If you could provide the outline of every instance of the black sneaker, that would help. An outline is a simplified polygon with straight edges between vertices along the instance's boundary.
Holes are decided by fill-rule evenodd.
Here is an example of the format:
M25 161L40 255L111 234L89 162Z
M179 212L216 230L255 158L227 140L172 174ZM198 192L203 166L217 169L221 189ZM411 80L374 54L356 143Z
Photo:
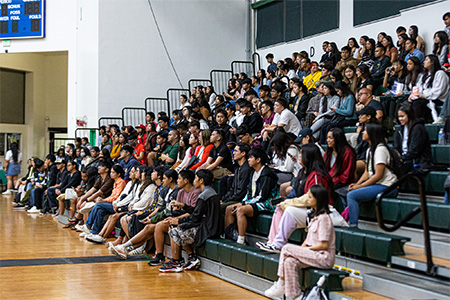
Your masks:
M12 208L15 210L24 210L26 209L25 205L23 205L19 203L17 205Z
M170 261L166 263L160 268L159 267L159 271L164 273L175 272L182 272L183 270L184 259L177 260L171 259Z
M157 253L155 257L156 258L154 258L148 262L148 265L153 266L157 266L162 265L165 261L165 256L161 253Z
M190 255L187 262L184 266L184 270L195 270L199 268L201 264L201 262L197 256Z
M272 245L265 243L257 243L257 245L261 250L273 253L280 253L281 251L282 250Z

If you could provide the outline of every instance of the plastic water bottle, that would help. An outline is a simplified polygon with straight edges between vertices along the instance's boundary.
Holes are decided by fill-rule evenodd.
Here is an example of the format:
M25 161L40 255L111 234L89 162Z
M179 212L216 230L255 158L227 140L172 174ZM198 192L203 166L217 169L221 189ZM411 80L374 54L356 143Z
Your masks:
M325 282L326 278L325 276L321 276L318 281L317 284L318 287L322 287Z
M445 137L444 129L442 128L441 128L438 134L438 144L442 145L446 144Z

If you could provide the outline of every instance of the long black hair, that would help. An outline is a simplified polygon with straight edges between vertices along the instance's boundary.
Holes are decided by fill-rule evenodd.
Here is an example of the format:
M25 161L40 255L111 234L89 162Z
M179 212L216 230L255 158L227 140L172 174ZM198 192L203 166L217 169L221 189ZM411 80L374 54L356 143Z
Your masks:
M302 146L301 150L302 158L301 158L304 168L302 171L306 177L310 175L313 171L315 171L329 178L329 182L332 182L331 177L327 170L319 148L314 144L307 144Z
M271 141L272 146L271 149L274 154L276 154L279 159L285 159L289 148L293 144L293 140L290 135L289 135L283 130L278 130L274 136L273 137Z
M386 129L382 125L375 123L368 123L370 124L366 124L366 129L365 129L368 135L370 143L370 147L369 150L371 165L373 172L375 172L374 163L374 156L376 148L380 145L384 145L387 149L389 149L386 142ZM368 168L368 163L367 166Z
M413 123L415 122L416 118L415 112L411 104L407 103L405 104L404 104L397 110L403 112L407 115L408 119L408 122L407 124L408 132L411 128Z
M140 198L142 194L147 187L153 183L152 178L151 180L151 175L153 171L153 167L149 166L142 165L138 167L138 169L142 175L143 172L145 174L145 178L139 191L139 196Z
M439 43L434 43L433 54L438 55L440 55L442 52L444 46L449 44L449 40L447 35L445 31L438 31L434 34L440 39Z
M431 68L429 71L431 76L429 81L427 87L430 88L432 87L435 76L437 72L437 71L441 70L439 59L436 55L432 54L430 54L425 57L428 57L431 63ZM423 74L422 81L423 85L427 79L428 71L427 69L424 69Z
M328 214L330 213L329 208L329 192L324 186L320 184L316 184L316 185L311 186L309 190L316 200L317 202L317 208L309 215L312 219L313 218L320 215L321 214Z
M418 35L418 31L419 31L417 26L415 25L411 25L410 27L413 31L413 33L409 36L415 40L417 39Z
M328 147L325 154L325 165L331 167L331 159L334 150L337 154L335 164L335 173L332 175L336 177L341 174L347 166L343 166L344 155L346 148L350 149L355 158L356 157L356 153L354 149L350 146L345 136L344 131L340 128L333 128L328 132L332 132L333 137L334 141L334 148ZM356 160L354 160L352 164L356 164Z
M10 145L10 149L12 152L12 156L15 163L18 163L18 154L19 156L18 144L16 142L12 142Z
M408 89L409 87L409 85L414 86L417 84L417 80L419 75L422 71L422 65L420 61L417 57L409 57L408 60L411 60L412 63L413 61L414 67L413 71L406 71L408 72L405 83Z

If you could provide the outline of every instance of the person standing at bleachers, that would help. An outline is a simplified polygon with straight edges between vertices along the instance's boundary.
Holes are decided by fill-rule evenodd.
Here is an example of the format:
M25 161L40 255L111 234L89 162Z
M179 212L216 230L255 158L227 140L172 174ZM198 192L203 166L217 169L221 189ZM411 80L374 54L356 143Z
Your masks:
M323 269L329 269L333 267L335 259L335 233L332 221L328 215L329 211L328 206L328 190L321 185L314 185L309 189L307 203L312 208L312 212L308 215L311 219L307 236L301 246L289 244L283 246L279 262L278 271L278 279L271 288L265 291L265 296L272 298L284 295L290 299L300 299L302 294L300 286L299 275L299 268L317 267Z
M359 208L360 202L366 202L375 200L376 196L397 181L397 177L393 171L391 165L392 157L387 146L385 136L385 130L382 125L376 124L367 124L363 136L363 140L367 141L369 145L366 156L366 170L357 183L351 184L347 195L347 199L349 216L349 225L356 228L358 224ZM386 195L388 197L395 197L397 193L397 188Z
M10 144L10 150L6 151L4 169L6 170L7 184L7 190L2 195L11 195L13 187L15 186L18 179L18 175L20 174L21 170L22 152L18 148L18 144L14 142Z
M423 119L416 119L414 111L410 104L404 104L398 111L398 119L401 125L400 128L396 129L394 137L394 147L401 155L405 165L405 173L412 171L415 167L420 169L429 167L432 162L432 157L429 137L424 124L425 124Z

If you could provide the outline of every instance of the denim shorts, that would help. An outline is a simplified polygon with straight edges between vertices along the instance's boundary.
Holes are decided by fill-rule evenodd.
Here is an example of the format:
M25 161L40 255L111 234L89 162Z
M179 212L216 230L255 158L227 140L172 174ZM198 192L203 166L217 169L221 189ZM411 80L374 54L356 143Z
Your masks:
M21 170L21 168L20 163L9 163L7 169L6 175L9 176L15 176L20 174Z

